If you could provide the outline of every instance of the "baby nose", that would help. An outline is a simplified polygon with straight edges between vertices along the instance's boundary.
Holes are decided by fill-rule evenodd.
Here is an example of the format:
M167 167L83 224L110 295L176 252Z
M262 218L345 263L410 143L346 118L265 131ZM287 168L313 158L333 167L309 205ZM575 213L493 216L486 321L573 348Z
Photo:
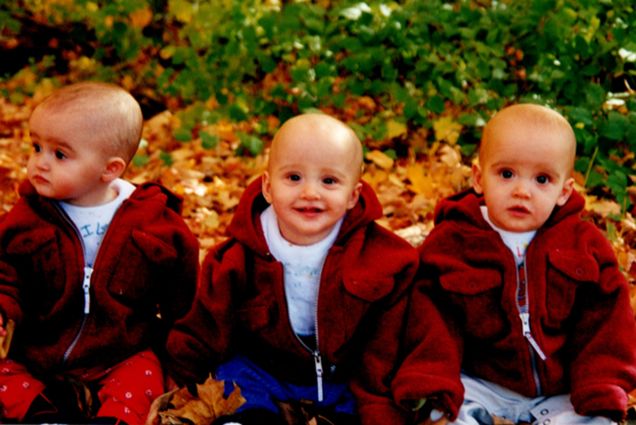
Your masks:
M36 155L33 159L35 166L39 169L48 169L49 167L49 160L46 155L45 155L41 153Z
M519 197L529 197L530 193L527 183L521 180L518 180L514 187L513 194L513 195Z
M318 192L315 187L316 186L311 183L307 183L303 185L302 196L306 199L314 199L318 197Z

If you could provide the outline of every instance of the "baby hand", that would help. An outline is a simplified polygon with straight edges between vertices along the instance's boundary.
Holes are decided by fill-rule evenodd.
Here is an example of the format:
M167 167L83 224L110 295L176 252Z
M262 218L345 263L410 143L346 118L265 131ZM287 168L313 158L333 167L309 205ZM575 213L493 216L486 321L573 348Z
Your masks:
M442 412L436 409L433 409L430 414L428 419L427 419L419 424L417 425L446 425L448 421L446 415Z

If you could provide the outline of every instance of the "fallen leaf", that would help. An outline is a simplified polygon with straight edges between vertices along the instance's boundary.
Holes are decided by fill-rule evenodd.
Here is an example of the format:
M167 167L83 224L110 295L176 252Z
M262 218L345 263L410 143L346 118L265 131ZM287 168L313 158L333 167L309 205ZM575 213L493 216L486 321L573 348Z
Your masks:
M220 380L216 380L210 376L204 383L197 385L197 396L195 396L185 387L174 390L159 397L152 404L147 420L145 425L181 425L185 424L208 425L219 417L232 414L246 401L238 386L234 383L234 389L226 398L224 394L225 382Z
M372 162L382 169L387 170L391 169L393 166L394 160L390 157L384 153L378 150L372 150L366 154L366 159Z

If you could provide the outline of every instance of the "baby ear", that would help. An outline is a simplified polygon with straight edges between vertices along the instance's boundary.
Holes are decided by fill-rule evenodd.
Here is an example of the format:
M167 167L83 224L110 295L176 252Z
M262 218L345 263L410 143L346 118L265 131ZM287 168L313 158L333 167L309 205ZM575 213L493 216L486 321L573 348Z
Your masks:
M565 181L562 188L561 193L558 198L556 203L558 206L562 206L567 202L573 191L574 187L574 179L570 177Z
M352 209L357 203L359 199L360 194L362 187L362 183L358 182L351 193L349 200L347 204L347 209Z
M263 174L262 179L262 193L267 202L271 204L272 200L271 191L271 185L269 173L266 170Z
M126 168L126 162L122 158L118 157L111 157L107 162L104 172L102 174L102 179L104 182L108 182L112 181L121 176Z
M473 188L477 193L481 194L483 193L483 189L481 181L482 177L482 172L480 167L477 163L473 163L472 168L472 184Z

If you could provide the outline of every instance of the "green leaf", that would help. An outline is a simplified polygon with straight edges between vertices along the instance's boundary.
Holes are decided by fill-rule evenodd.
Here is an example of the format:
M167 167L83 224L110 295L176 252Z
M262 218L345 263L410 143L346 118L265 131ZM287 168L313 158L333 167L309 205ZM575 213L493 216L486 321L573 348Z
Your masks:
M218 135L212 134L205 132L201 132L200 135L203 149L212 149L216 147L218 143L219 139Z
M600 132L602 136L615 141L622 140L624 136L628 123L627 118L621 114L612 110L608 115L606 121L602 124L600 128Z
M190 129L181 127L179 128L174 129L173 133L173 137L178 141L183 142L188 142L192 140L192 133Z
M264 144L262 140L256 136L250 135L244 133L240 133L239 135L241 146L245 148L251 155L255 156L261 154L264 148Z
M435 113L440 114L444 111L445 107L444 100L439 96L435 95L430 98L426 103L426 107L430 110Z

